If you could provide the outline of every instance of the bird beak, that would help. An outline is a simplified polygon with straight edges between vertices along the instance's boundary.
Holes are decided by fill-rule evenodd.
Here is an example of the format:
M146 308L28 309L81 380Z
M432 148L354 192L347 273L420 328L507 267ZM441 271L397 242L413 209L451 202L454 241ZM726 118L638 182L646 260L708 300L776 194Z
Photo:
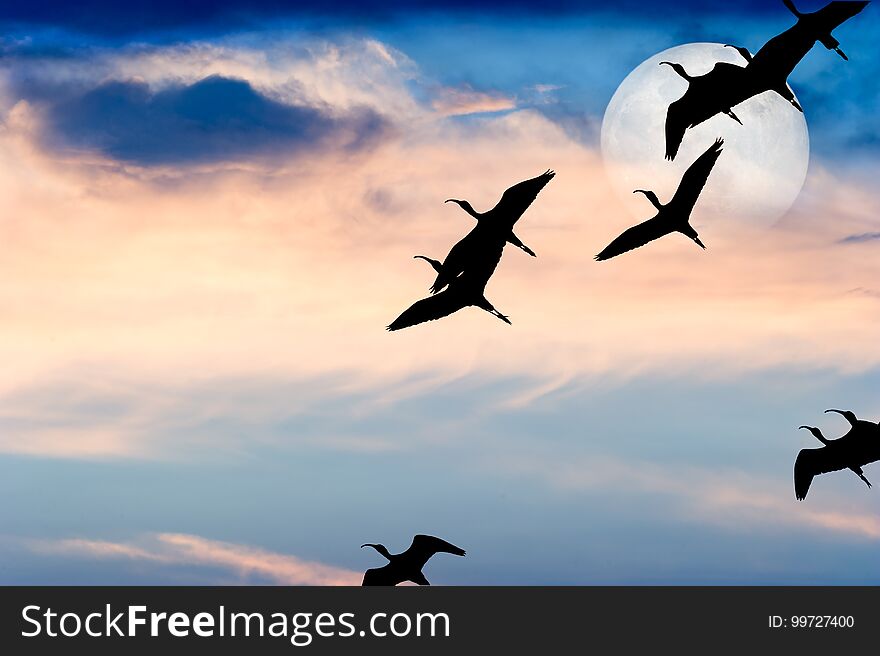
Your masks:
M807 426L803 425L805 426L799 426L798 428L799 430L802 429L812 430L812 427Z
M360 548L369 547L373 547L374 545L367 543L366 544L362 544Z
M451 202L457 203L461 201L459 201L455 199L449 199L445 201L444 200L444 204Z
M694 242L703 249L706 250L707 248L702 242L699 238L694 238Z
M826 415L828 413L832 413L843 414L843 411L835 409L829 409L825 411Z

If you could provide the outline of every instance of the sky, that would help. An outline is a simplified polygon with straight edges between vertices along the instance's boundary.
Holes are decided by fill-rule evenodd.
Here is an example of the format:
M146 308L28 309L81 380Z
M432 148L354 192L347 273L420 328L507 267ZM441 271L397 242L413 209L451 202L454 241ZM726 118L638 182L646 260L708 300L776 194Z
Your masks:
M880 420L880 358L876 326L880 317L880 127L876 8L872 6L834 32L851 61L816 46L789 79L805 109L811 148L806 186L788 214L763 226L696 210L693 219L710 250L673 237L601 265L591 258L634 219L611 189L598 143L604 109L628 72L659 51L688 42L738 43L755 50L794 20L781 3L765 2L449 2L205 2L31 1L0 10L0 441L0 584L354 584L382 558L358 545L375 541L401 552L417 532L438 535L468 550L467 558L437 555L424 570L431 583L453 585L726 584L880 584L878 496L848 471L819 477L805 502L795 501L791 470L798 451L818 444L800 425L820 426L827 436L843 435L848 425L825 408L846 407L865 419ZM383 327L426 292L433 276L416 254L441 257L474 223L446 198L468 198L479 211L491 207L507 187L551 168L558 172L516 227L537 258L508 247L486 294L514 325L510 327L473 308L439 322L392 334Z

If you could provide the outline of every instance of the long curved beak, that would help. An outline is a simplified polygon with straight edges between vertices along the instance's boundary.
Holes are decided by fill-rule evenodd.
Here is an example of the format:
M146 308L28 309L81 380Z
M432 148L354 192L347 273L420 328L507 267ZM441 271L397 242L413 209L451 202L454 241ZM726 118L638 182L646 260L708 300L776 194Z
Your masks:
M825 413L835 413L843 415L845 414L844 411L836 409L829 409L824 412Z
M814 430L814 428L809 426L803 425L804 426L799 426L798 429L801 429Z
M364 543L366 544L362 544L360 548L369 547L375 547L375 545L368 543Z
M450 202L459 203L462 201L455 199L449 199L445 201L444 200L444 204Z

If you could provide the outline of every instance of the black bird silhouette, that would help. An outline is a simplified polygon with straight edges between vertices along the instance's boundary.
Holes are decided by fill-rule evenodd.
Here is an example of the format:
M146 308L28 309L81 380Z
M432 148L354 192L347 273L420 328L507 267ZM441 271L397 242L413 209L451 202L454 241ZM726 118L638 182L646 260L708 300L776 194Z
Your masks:
M850 431L841 438L827 441L817 428L803 426L823 442L824 446L818 449L802 449L796 459L794 469L794 481L796 497L799 501L805 499L814 476L845 469L849 469L855 473L871 488L870 483L864 475L861 467L880 460L880 425L857 419L852 411L829 410L825 412L835 412L843 415L851 425Z
M466 551L446 541L436 537L425 535L416 535L408 549L400 554L390 554L385 546L381 544L362 544L361 548L372 547L390 562L385 566L366 570L362 586L394 586L407 581L420 585L431 585L423 574L422 569L430 558L438 553L448 553L458 556L466 556Z
M742 87L746 68L725 62L718 62L710 72L700 76L690 76L681 64L665 61L659 65L667 65L690 84L682 97L669 105L665 126L666 146L666 159L673 160L677 155L685 134L687 130L700 124L720 113L724 113L742 125L742 122L731 108L746 98L739 100L739 94L732 93L732 89Z
M819 428L804 425L799 427L799 429L804 429L810 431L824 446L831 446L835 440L830 440L826 439ZM865 476L861 467L855 466L849 466L848 468L862 480L864 481L869 488L873 486Z
M439 292L476 261L482 260L486 249L493 250L499 239L502 247L506 241L535 256L533 251L524 245L513 232L513 227L547 184L555 176L555 172L549 170L538 177L518 183L505 191L500 200L492 209L484 213L477 213L466 200L451 199L446 201L456 203L477 219L477 226L451 249L443 263L430 292L435 294Z
M793 27L770 40L753 56L747 49L734 46L746 61L746 67L724 62L716 64L712 71L702 76L690 77L681 65L665 62L690 83L684 96L669 106L666 123L666 158L672 160L677 154L686 131L722 112L741 123L732 110L736 105L767 91L775 91L799 110L803 111L787 81L796 66L818 41L847 59L831 32L842 23L860 13L869 2L865 1L834 1L814 13L800 13L791 0L783 0L784 4L799 19Z
M499 312L485 297L485 288L501 257L504 245L503 241L497 239L495 244L488 244L480 261L471 263L469 268L453 280L443 291L416 302L387 327L387 331L395 331L448 316L466 307L476 306L492 314L508 324L511 323L508 317ZM428 262L438 273L442 272L442 264L438 261L425 256L414 256Z
M604 261L640 247L674 232L679 232L690 238L701 248L706 248L689 222L692 211L722 150L723 140L719 139L694 162L685 173L674 196L668 204L662 205L653 191L637 190L632 193L643 193L658 210L658 215L625 231L595 257L596 261Z

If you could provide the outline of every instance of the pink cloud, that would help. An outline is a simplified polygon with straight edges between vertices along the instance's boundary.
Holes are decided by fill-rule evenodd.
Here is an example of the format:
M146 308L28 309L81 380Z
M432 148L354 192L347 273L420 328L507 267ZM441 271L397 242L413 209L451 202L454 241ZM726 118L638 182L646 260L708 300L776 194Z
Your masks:
M183 534L161 533L145 537L137 543L114 542L82 539L42 540L29 542L35 552L102 560L119 559L150 562L165 565L183 565L213 567L229 570L246 584L255 576L280 585L306 585L313 586L360 585L362 573L264 550L256 547L206 539L198 536Z
M442 87L437 90L431 104L434 110L445 116L453 116L504 111L516 109L516 101L502 94L495 92L478 91L468 86L462 87Z
M873 244L835 245L844 236L871 232L880 203L874 190L845 184L827 171L815 169L800 209L769 230L703 214L699 228L710 250L704 253L674 236L608 263L595 264L591 257L633 221L609 188L599 154L535 111L481 117L465 126L419 108L404 84L417 75L402 54L370 44L321 45L308 58L287 58L309 98L341 107L365 103L401 118L401 135L368 155L325 154L305 162L294 158L272 171L253 166L136 169L84 153L61 160L39 148L40 114L24 102L8 110L0 137L0 195L4 200L0 277L2 396L49 379L86 376L91 383L137 382L154 389L255 374L301 380L340 372L349 390L372 389L372 403L388 402L469 374L535 377L537 396L563 381L598 375L625 377L652 372L718 377L779 366L861 372L880 365L875 326L880 322L880 306L875 295L851 293L880 278L880 258L864 256ZM432 271L412 255L442 256L473 224L473 219L443 200L467 197L479 211L492 207L506 187L551 167L559 172L519 223L516 231L540 256L535 260L509 248L486 292L494 304L513 319L512 328L475 309L439 322L389 336L383 327L427 291ZM228 46L156 51L107 63L108 70L156 81L167 65L184 79L210 73L236 75L276 97L290 91L278 66L263 70L260 56ZM141 454L138 417L129 425L97 426L90 436L52 428L30 443L22 433L0 438L0 450L48 454ZM28 412L0 401L0 417ZM450 94L464 107L469 95Z

